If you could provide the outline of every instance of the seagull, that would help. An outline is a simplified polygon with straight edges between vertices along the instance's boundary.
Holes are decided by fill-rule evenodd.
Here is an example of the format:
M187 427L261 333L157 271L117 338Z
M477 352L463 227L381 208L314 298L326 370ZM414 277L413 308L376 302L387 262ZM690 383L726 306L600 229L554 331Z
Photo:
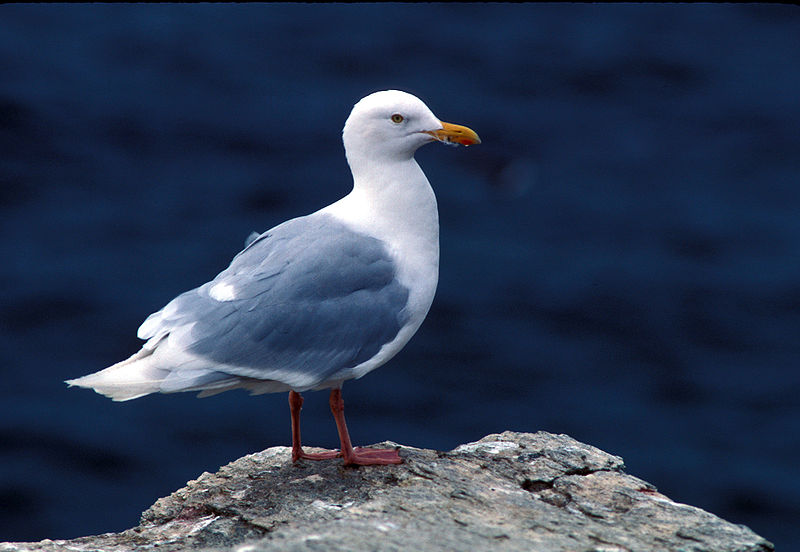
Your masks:
M370 94L355 104L343 128L342 138L353 181L353 190L339 200L311 214L287 221L259 235L252 235L227 268L209 282L181 294L146 319L138 330L138 338L146 340L141 349L129 358L95 373L64 382L72 386L89 388L116 401L126 401L154 393L199 391L201 397L241 387L253 394L288 391L292 433L292 461L343 458L344 465L383 465L403 462L396 449L353 448L348 432L341 389L344 381L361 377L387 362L402 349L422 324L432 303L438 282L439 256L439 225L436 199L429 182L413 156L418 147L433 141L467 146L481 143L477 133L464 126L441 122L420 99L404 91L388 90ZM304 452L300 441L300 414L304 391L330 389L329 401L340 439L340 451Z

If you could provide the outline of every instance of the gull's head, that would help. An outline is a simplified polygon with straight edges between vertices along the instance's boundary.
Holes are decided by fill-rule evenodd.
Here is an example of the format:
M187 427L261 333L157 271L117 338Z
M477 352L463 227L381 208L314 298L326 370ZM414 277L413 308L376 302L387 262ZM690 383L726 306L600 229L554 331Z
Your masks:
M436 140L451 144L472 145L481 143L478 135L469 128L440 121L420 99L408 93L395 90L390 90L372 93L355 104L343 130L343 139L347 155L352 164L354 155L364 159L393 159L397 160L410 159L418 148L426 143Z

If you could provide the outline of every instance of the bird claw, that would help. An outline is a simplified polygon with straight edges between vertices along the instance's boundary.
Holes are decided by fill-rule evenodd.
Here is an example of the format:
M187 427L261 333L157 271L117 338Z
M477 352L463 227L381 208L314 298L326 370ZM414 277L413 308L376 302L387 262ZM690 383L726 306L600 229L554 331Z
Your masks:
M302 450L292 452L292 462L296 462L302 459L315 461L326 460L344 457L344 465L384 465L399 464L403 462L396 449L377 449L361 447L355 447L349 455L344 455L338 450L315 453L308 453Z
M376 449L360 447L355 447L350 455L344 457L344 465L382 465L399 464L403 462L396 449Z
M298 451L292 451L292 461L296 462L301 459L312 460L317 461L337 458L342 456L341 452L337 450L318 453L307 453L301 449Z

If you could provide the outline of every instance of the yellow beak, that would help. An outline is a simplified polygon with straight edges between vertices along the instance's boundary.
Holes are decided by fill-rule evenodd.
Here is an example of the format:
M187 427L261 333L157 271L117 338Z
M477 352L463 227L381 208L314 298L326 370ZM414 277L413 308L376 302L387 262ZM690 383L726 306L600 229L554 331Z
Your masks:
M443 128L436 131L427 131L425 132L437 140L444 142L456 143L466 146L480 144L481 140L475 132L469 128L464 126L443 122L441 122Z

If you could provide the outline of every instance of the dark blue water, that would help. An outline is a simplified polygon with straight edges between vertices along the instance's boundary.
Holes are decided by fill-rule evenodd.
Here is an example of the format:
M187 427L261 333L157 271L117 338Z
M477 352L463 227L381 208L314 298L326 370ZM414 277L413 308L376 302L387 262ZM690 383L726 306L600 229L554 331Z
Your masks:
M563 432L625 457L629 472L652 482L665 494L743 524L788 548L798 540L800 422L800 10L792 6L594 5L86 6L0 6L0 421L0 540L62 538L130 528L144 508L196 476L255 450L290 443L286 395L252 397L237 391L198 401L193 395L153 396L121 404L61 383L123 359L140 347L134 332L143 319L180 292L203 283L225 267L249 233L316 210L350 191L340 129L354 102L371 91L398 87L420 96L440 118L474 127L485 143L469 150L427 145L417 156L438 194L442 222L440 286L432 311L417 336L393 362L344 388L351 433L359 444L387 440L444 450L502 429ZM333 448L338 443L324 393L309 393L303 414L305 441Z

